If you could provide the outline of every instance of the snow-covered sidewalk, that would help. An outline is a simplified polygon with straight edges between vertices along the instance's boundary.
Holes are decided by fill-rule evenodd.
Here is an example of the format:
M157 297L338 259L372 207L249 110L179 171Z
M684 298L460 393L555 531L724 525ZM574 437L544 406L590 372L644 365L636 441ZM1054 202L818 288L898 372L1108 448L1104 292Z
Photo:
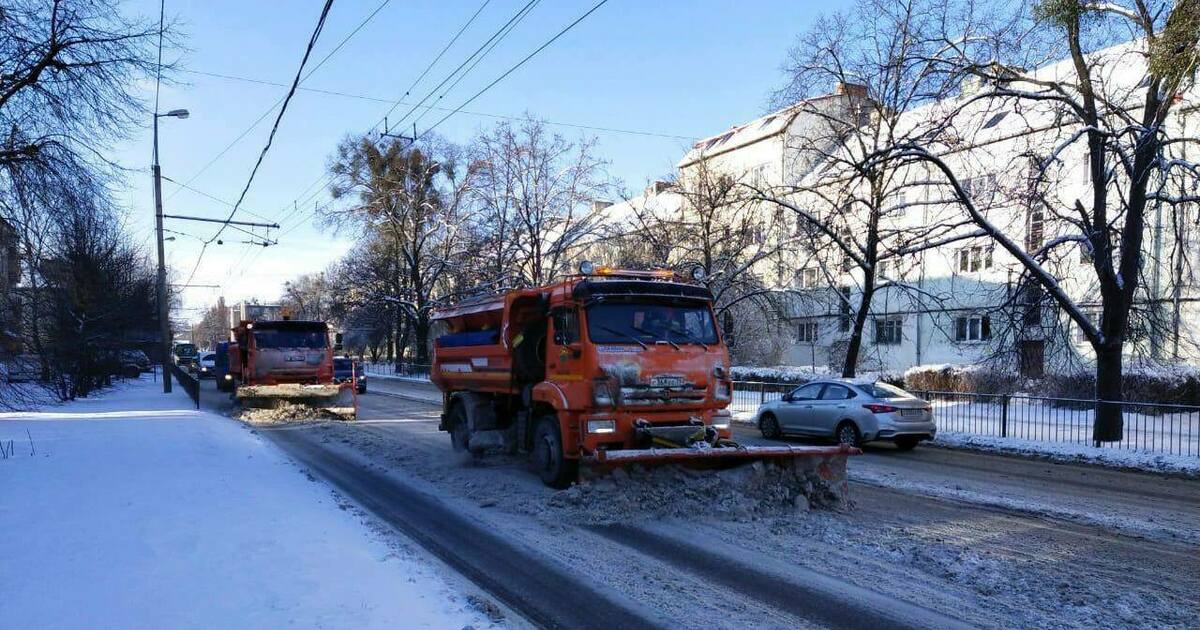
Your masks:
M11 455L0 459L0 591L4 594L3 626L48 628L277 627L489 627L492 622L451 585L452 579L410 543L373 529L352 505L340 501L325 484L311 480L270 443L229 418L193 409L181 391L166 397L148 380L136 381L108 394L35 413L0 414L0 440Z

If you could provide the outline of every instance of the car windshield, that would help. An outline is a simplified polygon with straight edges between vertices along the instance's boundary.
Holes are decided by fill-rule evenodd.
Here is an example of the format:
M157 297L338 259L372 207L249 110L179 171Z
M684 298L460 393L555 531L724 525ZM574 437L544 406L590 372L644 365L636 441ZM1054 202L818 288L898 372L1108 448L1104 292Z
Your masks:
M883 399L892 398L915 398L912 394L899 388L883 382L877 382L872 384L862 385L861 388L869 394L877 398Z
M254 333L255 344L260 348L326 348L328 340L326 333L322 331L284 330L256 329Z
M651 343L659 341L680 344L690 343L715 344L718 340L710 309L706 304L675 304L644 302L596 303L587 309L588 333L593 343Z
M216 355L212 353L210 353L202 356L201 360L204 361L215 361Z

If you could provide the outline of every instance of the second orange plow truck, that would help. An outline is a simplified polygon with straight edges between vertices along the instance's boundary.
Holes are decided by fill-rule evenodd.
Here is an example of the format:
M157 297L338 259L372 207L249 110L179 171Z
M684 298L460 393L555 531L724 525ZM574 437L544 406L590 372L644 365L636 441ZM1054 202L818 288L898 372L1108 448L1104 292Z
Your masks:
M436 312L432 379L444 395L440 428L449 433L455 450L478 452L493 449L527 453L536 472L547 486L563 488L577 480L581 465L600 472L622 466L675 464L690 467L726 467L759 461L811 470L832 483L844 484L846 457L859 451L845 446L740 445L732 440L730 405L733 393L728 349L715 323L711 291L670 271L631 271L600 267L584 262L578 274L549 285L472 298Z

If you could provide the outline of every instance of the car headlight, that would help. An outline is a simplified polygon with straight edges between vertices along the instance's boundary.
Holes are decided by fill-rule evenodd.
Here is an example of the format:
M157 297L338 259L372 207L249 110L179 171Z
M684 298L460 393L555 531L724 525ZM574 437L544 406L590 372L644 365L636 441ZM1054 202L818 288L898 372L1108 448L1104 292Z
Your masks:
M596 406L601 407L612 407L614 403L610 386L607 380L602 379L598 379L593 382L593 401Z
M594 434L609 434L615 432L615 420L589 420L587 423L587 432Z

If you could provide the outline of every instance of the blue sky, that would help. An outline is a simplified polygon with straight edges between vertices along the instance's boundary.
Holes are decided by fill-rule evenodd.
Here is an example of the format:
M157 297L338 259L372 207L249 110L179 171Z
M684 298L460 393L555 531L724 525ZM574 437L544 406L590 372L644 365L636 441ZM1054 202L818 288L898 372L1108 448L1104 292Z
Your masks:
M706 137L764 112L769 94L782 80L779 67L790 44L819 11L836 8L840 0L824 3L769 1L750 3L709 0L649 2L613 0L465 109L514 117L527 112L550 121L690 137ZM293 98L271 150L243 204L244 209L275 220L286 217L279 245L265 249L241 243L246 236L226 230L223 246L210 245L192 283L220 285L220 289L190 288L184 293L187 319L222 294L231 302L251 297L274 300L286 279L323 269L347 250L355 235L313 225L307 211L292 213L294 201L323 175L329 154L343 136L367 131L391 107L388 103L301 91ZM283 95L286 89L180 71L161 94L162 111L182 107L192 111L189 120L164 119L159 133L163 174L222 200L235 201L268 134L273 112L206 170L199 171ZM321 6L321 1L255 2L220 0L167 0L167 15L178 20L184 47L178 64L185 70L231 75L278 83L290 83ZM483 0L435 1L393 0L302 86L390 100L396 100L479 6ZM594 0L543 1L438 106L457 106L594 4ZM632 191L669 170L688 144L686 140L553 127L566 136L596 135L599 154L611 163L611 173ZM149 169L151 140L148 130L114 151L120 163L148 174L133 173L121 198L131 208L130 225L139 240L149 244L154 224ZM473 24L412 93L422 97L525 3L517 0L490 0ZM320 60L380 4L381 0L336 1L309 66ZM167 243L169 264L182 279L190 272L199 251L199 239L213 234L212 225L168 220L167 229L186 233ZM229 207L164 181L165 213L224 218ZM497 119L463 113L446 120L436 131L451 140L463 142ZM136 0L126 4L129 13L157 17L157 0ZM445 115L434 110L418 121L419 132ZM328 195L323 190L312 199L323 203Z

